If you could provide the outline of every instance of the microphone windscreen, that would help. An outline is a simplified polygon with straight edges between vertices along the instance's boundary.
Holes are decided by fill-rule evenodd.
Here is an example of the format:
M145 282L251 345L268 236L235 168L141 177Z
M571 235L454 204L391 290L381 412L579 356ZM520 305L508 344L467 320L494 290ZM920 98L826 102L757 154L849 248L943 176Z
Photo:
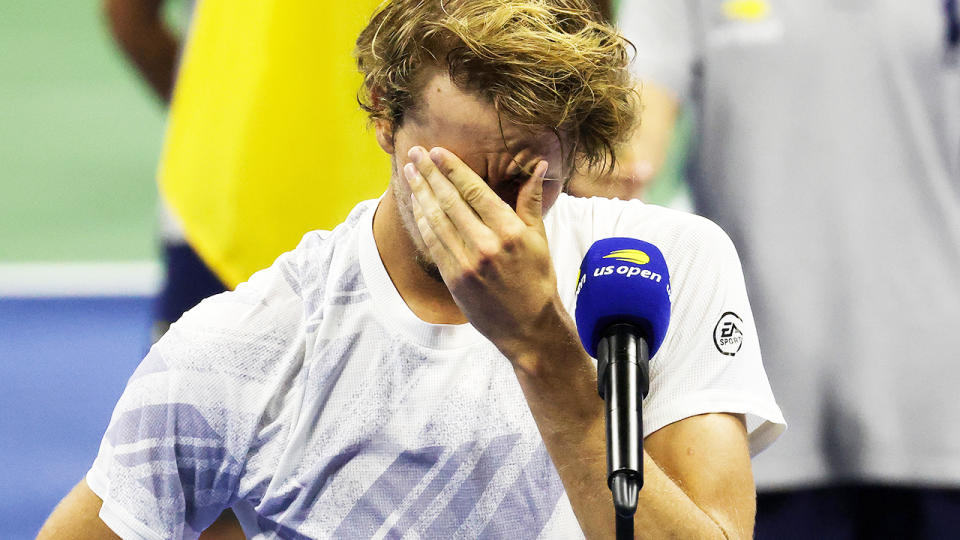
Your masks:
M584 348L592 357L596 358L596 349L605 329L615 323L627 323L637 326L648 343L651 358L655 355L663 340L669 324L671 305L668 267L660 250L651 243L632 238L614 237L599 240L590 247L581 264L578 278L575 317L579 335Z

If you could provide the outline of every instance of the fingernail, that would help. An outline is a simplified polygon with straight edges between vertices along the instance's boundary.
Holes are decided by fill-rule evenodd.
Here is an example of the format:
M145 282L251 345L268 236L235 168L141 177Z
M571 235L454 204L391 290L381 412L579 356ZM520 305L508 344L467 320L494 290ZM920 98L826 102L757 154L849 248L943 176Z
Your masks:
M415 163L419 163L423 156L423 153L421 148L417 146L413 146L408 152L408 157Z
M549 163L545 160L541 160L538 164L535 173L542 177L545 176L547 171L549 167Z
M410 199L412 212L413 212L415 219L419 220L422 213L419 202L415 195L411 194Z
M439 148L434 148L430 150L430 156L432 160L435 164L440 164L443 159L443 154Z
M415 180L416 178L417 171L415 167L412 163L408 163L403 166L403 170L404 174L408 181Z

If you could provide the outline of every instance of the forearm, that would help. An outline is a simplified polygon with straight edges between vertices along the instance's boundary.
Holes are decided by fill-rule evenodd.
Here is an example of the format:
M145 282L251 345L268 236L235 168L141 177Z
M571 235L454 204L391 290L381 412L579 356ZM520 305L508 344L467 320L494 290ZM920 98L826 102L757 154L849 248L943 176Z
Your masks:
M169 102L173 89L179 46L178 40L164 23L161 13L163 0L104 0L104 8L110 28L115 40L158 96L165 102Z
M560 476L575 513L587 538L613 538L615 534L615 520L611 494L607 486L604 404L597 394L595 368L577 340L572 321L553 324L568 327L560 339L544 340L536 352L514 363L519 381L544 441ZM660 468L649 454L644 454L644 486L640 493L635 521L636 538L722 538L737 536L725 531L702 509Z

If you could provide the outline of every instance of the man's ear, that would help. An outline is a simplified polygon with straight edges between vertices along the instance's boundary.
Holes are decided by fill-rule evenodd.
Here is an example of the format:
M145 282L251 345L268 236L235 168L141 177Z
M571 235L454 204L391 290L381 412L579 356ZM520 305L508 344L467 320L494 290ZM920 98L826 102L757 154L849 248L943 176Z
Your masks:
M377 119L374 122L377 141L381 148L388 154L393 155L395 151L394 136L394 123L384 119Z

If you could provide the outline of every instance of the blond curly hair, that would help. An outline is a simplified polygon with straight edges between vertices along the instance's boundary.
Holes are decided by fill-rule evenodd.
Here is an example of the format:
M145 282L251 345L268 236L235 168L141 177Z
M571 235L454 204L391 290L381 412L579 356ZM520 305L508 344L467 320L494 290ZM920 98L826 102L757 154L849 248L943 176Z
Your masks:
M574 167L612 167L616 160L614 147L627 139L636 122L638 101L628 69L630 43L604 21L589 0L389 0L382 3L356 41L355 57L365 81L357 98L372 120L384 119L401 126L405 113L413 108L424 83L424 66L445 69L456 86L491 101L501 118L532 130L552 130L564 144L564 159Z

